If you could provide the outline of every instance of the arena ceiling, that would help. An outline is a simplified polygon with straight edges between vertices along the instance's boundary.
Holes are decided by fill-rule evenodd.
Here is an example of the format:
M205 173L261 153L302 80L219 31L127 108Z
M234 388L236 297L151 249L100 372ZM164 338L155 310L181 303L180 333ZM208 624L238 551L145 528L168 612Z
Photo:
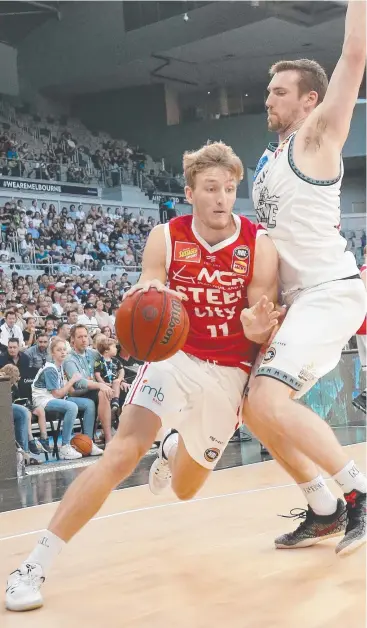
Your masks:
M333 1L263 1L259 0L211 2L187 13L189 19L184 22L183 15L176 15L169 18L123 34L123 20L110 38L114 41L100 42L101 36L97 28L93 37L93 24L88 23L89 42L84 38L82 47L77 48L78 27L71 33L71 25L76 24L73 15L81 14L80 7L85 8L89 18L102 21L98 9L117 15L117 5L123 6L122 2L81 2L0 2L0 11L6 5L22 5L24 10L41 10L45 13L26 16L10 16L5 19L24 20L24 29L29 28L31 46L25 46L23 58L30 68L29 50L37 41L36 20L50 20L46 27L54 33L43 59L43 71L35 75L35 86L52 95L68 95L142 85L165 83L180 92L210 90L216 87L240 84L256 101L263 92L269 66L281 58L315 58L331 73L340 53L344 31L345 3ZM69 23L70 40L66 46L66 37L61 35L63 19ZM68 72L59 72L56 66L61 54ZM83 58L77 59L82 49L85 59L96 58L98 63L85 63L82 69ZM41 43L45 29L44 23L39 29ZM18 36L16 29L9 37L15 41Z
M0 5L0 42L16 47L31 31L37 28L47 20L52 17L57 19L60 18L60 8L61 2L52 1L54 2L21 1L23 0L11 1L1 0Z

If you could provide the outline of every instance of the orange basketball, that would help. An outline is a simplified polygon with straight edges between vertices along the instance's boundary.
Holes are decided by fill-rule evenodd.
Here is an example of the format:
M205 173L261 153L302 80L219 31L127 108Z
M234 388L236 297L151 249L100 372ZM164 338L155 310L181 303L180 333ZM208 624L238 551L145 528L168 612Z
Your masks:
M169 358L182 348L186 341L189 329L189 319L185 308L181 301L165 291L160 292L151 287L148 292L138 291L123 301L116 314L116 333L120 343L128 353L139 360L156 362Z
M71 445L80 453L84 456L90 455L92 448L92 441L90 437L82 433L78 433L73 437L71 441Z

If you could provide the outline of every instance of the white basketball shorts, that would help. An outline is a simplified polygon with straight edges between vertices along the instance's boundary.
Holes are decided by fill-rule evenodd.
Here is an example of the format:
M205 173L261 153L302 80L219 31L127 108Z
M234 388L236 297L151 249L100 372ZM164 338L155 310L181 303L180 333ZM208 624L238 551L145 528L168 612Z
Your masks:
M191 458L204 468L213 469L220 458L239 421L240 412L244 390L249 376L239 368L220 366L199 359L180 351L172 357L164 361L144 364L139 370L126 398L125 405L130 404L141 406L150 410L160 417L163 429L176 428L183 439L186 448Z
M330 282L300 291L291 303L284 321L259 365L256 376L266 376L282 381L295 391L294 397L298 398L305 394L320 378L332 370L338 364L343 348L362 323L366 310L366 292L363 282L358 278Z

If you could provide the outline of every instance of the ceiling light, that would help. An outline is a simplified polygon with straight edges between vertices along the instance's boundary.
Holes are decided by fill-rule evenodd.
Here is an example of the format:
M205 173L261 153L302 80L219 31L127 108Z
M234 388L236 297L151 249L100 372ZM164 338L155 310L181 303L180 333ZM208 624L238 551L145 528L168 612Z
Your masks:
M206 93L209 95L212 93L209 91Z
M247 93L244 94L246 98L247 97L250 95Z

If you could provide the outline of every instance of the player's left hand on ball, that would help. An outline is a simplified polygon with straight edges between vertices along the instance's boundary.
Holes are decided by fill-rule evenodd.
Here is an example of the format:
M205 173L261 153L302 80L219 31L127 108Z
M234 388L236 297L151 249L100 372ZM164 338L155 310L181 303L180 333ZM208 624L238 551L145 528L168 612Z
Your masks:
M241 320L245 333L249 332L253 335L261 335L271 331L278 323L281 313L274 308L274 304L268 300L267 296L263 296L255 305L248 309L244 309L241 313Z
M139 283L138 283L131 287L123 296L123 300L128 297L133 295L136 291L148 292L149 289L153 288L160 292L164 291L169 293L180 300L188 300L187 295L176 291L169 288L158 279L154 279Z

